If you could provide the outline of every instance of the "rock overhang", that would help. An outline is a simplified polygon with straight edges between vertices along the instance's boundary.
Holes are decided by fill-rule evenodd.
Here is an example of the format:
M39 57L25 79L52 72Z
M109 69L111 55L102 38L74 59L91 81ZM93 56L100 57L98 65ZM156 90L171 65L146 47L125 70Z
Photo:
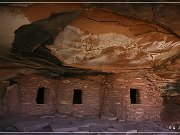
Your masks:
M57 36L53 45L48 47L53 55L54 55L59 59L66 65L76 67L86 68L111 72L119 70L128 69L135 69L152 68L161 64L165 61L175 56L179 55L180 42L178 37L166 29L156 24L145 21L130 18L122 16L112 12L101 10L93 9L95 10L85 10L75 19Z
M59 33L54 42L52 46L47 46L42 49L46 52L44 53L52 56L61 63L63 62L63 72L68 70L65 66L75 67L68 71L75 73L73 70L79 68L78 71L82 70L91 69L94 71L117 73L118 72L133 70L150 69L160 66L164 65L171 64L171 58L178 59L179 53L179 39L178 35L173 32L162 25L152 21L148 21L141 18L138 19L136 18L124 16L111 11L103 10L95 8L83 9L75 6L75 10L81 10L81 14L64 28L64 30ZM48 5L38 5L34 4L27 7L27 11L25 7L21 8L21 12L33 21L38 22L39 18L45 20L49 11L46 15L45 12L36 14L34 19L32 15L28 14L29 11L34 12L38 6L42 9L48 7ZM52 5L48 8L56 7L52 12L59 12L56 6ZM65 10L68 6L66 5L60 12L68 12ZM39 64L36 56L33 56L37 64ZM169 68L176 67L176 71L178 66L177 64L174 65ZM52 60L50 65L54 64ZM53 70L47 70L48 73ZM38 52L36 49L36 55ZM43 72L46 70L45 68L42 72ZM62 4L60 7L63 8ZM29 60L32 61L31 57ZM60 69L59 72L62 72Z

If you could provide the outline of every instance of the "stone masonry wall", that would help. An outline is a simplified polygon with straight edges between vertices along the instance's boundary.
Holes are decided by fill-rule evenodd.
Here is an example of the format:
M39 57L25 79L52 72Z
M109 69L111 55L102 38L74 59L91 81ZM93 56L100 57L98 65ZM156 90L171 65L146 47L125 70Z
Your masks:
M121 73L123 74L118 74L110 76L106 78L104 99L103 102L103 113L106 115L111 115L116 116L120 119L126 119L131 121L152 120L159 120L160 118L160 114L162 109L162 105L163 99L162 101L160 90L155 87L153 83L149 82L145 77L146 73ZM131 104L130 97L130 89L132 88L137 89L139 90L140 98L140 104Z
M30 76L26 76L22 77L19 83L19 90L20 104L19 113L22 114L33 114L31 115L38 114L48 114L53 112L54 111L55 99L56 97L55 92L58 88L58 84L57 81L34 75L28 75ZM44 87L45 89L45 104L37 104L36 101L37 94L39 86L40 87Z
M100 111L101 107L102 98L101 100L102 95L101 90L101 84L102 80L101 77L93 77L88 76L84 78L68 78L62 81L62 82L59 89L59 104L58 109L60 113L64 113L76 115L76 114L91 115L98 115ZM82 104L73 104L73 97L74 89L78 89L82 90Z
M55 80L49 79L42 77L34 75L29 75L31 76L25 76L20 80L19 85L19 90L20 104L19 113L22 114L47 114L55 112L71 114L97 115L99 114L102 101L101 96L102 98L101 91L101 81L102 81L101 77L95 77L89 76L82 78L70 78ZM39 86L40 87L44 87L45 89L45 104L37 104L36 102L36 98ZM82 104L73 104L73 97L74 89L78 89L82 90Z
M149 81L146 77L146 73L141 72L137 73L125 73L110 75L105 77L99 76L92 76L68 78L62 78L58 80L54 80L34 75L25 76L20 80L19 85L19 97L20 103L19 114L47 114L55 112L64 113L73 115L77 115L81 114L86 115L97 115L101 114L105 115L116 116L120 119L124 119L132 121L149 120L159 120L161 111L163 109L162 105L163 101L160 90L156 87L154 83ZM37 92L39 87L45 87L46 94L45 96L46 100L45 104L37 104L36 101ZM130 88L138 89L140 96L140 104L131 104L130 97ZM82 104L73 104L73 94L75 89L79 89L82 90Z

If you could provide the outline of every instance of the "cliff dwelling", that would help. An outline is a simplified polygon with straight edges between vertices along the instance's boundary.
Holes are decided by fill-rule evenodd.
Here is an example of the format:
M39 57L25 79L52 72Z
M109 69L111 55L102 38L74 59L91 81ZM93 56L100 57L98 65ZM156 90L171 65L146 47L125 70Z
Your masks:
M81 3L77 4L46 4L30 4L1 4L0 15L1 30L0 43L1 48L0 55L0 132L56 132L60 133L79 132L86 134L93 132L96 134L101 133L128 133L149 132L169 134L179 134L180 128L180 74L179 69L180 59L180 25L178 17L180 10L179 4L153 4L149 3L143 4L124 3L114 4Z

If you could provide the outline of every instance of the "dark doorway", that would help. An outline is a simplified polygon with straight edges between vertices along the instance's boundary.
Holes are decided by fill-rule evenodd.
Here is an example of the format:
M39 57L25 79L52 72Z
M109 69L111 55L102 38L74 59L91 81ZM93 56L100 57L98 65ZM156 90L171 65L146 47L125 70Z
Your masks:
M37 104L44 104L44 96L45 88L43 87L39 87L37 94L36 101Z
M139 104L140 103L140 99L139 90L137 89L130 89L130 96L131 104Z
M74 91L73 100L73 104L82 104L82 90L76 89Z

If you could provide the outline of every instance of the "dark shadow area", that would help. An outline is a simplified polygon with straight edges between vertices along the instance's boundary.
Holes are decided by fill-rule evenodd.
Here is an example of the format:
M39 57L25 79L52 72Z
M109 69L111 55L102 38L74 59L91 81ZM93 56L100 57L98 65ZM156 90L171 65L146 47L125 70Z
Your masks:
M164 92L162 96L163 98L163 104L164 108L161 114L161 117L162 121L167 122L175 123L179 121L180 119L180 114L179 116L180 112L180 83L178 79L176 82L166 84L166 86L164 88Z
M82 90L76 89L74 91L73 100L73 104L82 104Z
M39 104L45 104L45 100L44 102L45 98L44 99L45 88L44 87L40 87L38 90L36 99L36 103Z
M139 104L140 102L140 98L138 89L130 89L130 94L131 104Z

